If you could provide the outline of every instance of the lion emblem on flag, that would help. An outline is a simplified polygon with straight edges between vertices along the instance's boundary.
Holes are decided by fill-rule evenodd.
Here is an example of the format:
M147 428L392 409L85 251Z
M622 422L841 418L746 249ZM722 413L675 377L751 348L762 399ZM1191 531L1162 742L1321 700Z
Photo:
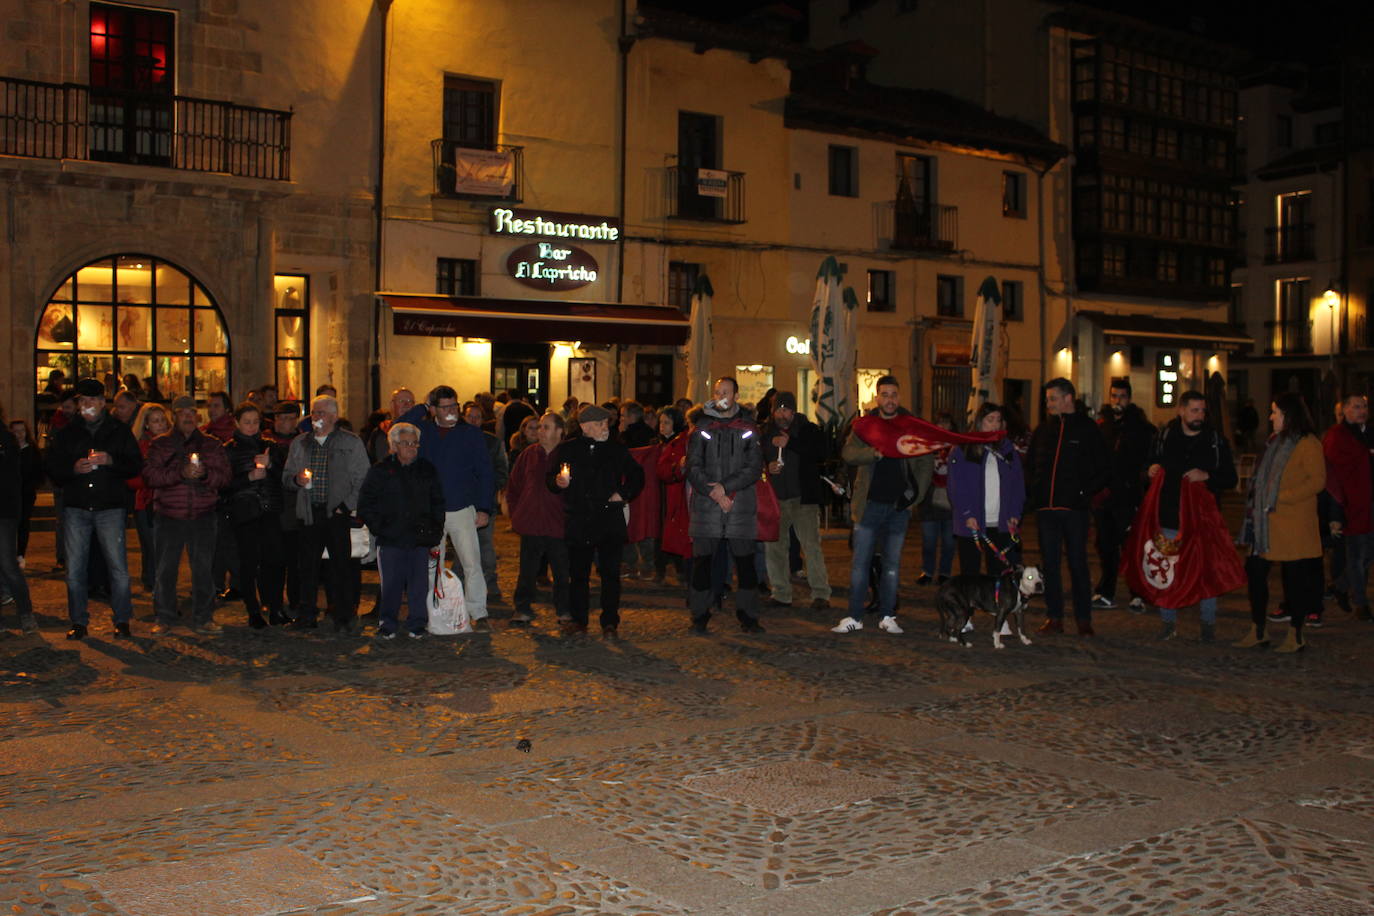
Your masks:
M1143 546L1141 565L1142 574L1150 586L1158 590L1166 590L1174 584L1178 555L1170 556L1163 552L1153 538L1142 538Z

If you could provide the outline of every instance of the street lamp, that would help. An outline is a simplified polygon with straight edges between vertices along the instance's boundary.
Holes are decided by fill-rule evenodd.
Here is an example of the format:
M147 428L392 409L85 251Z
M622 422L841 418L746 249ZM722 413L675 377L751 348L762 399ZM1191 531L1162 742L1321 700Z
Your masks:
M1323 302L1327 306L1329 315L1330 340L1329 359L1334 381L1334 360L1336 349L1336 327L1337 311L1340 300L1340 295L1333 281L1323 293Z

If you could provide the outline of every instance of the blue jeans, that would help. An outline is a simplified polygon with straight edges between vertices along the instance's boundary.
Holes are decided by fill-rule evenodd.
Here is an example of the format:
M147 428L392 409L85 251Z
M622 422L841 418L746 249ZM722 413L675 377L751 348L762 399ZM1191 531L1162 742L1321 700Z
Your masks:
M1217 597L1209 597L1202 600L1199 605L1201 623L1205 625L1214 625L1217 615L1218 601ZM1162 621L1166 623L1175 623L1178 609L1160 607L1159 612ZM1177 529L1161 528L1161 534L1167 539L1173 539L1177 537L1178 533Z
M127 510L123 508L92 510L67 507L61 512L66 561L66 581L69 617L72 625L89 625L87 569L92 540L97 543L106 562L110 583L112 609L115 622L128 622L133 617L125 542Z
M910 509L897 510L894 504L869 501L866 505L862 518L853 531L849 607L849 616L857 620L862 619L869 589L870 569L875 548L881 545L882 569L879 591L879 606L881 618L894 617L898 590L900 560L911 513Z
M931 576L939 575L947 577L951 574L953 556L955 547L953 537L953 519L921 521L922 541L922 573ZM937 571L937 550L939 558Z

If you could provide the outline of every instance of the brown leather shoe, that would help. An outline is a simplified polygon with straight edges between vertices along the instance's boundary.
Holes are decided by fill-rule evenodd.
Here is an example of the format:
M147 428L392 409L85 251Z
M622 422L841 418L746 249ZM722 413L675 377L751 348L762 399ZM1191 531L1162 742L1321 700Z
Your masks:
M1041 635L1058 634L1062 634L1064 630L1062 619L1056 618L1046 618L1036 632Z

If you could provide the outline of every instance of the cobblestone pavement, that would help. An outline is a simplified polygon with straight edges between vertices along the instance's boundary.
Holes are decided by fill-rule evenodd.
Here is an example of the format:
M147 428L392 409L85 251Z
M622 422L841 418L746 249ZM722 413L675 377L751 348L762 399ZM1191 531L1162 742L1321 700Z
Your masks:
M794 609L769 608L763 634L741 634L728 607L708 637L688 636L681 589L627 582L622 640L559 636L546 604L532 628L511 627L508 606L494 609L495 632L391 645L364 638L249 630L241 606L219 608L222 636L150 638L150 597L136 591L134 640L114 640L101 604L87 641L66 642L64 586L52 569L52 534L38 533L30 568L43 632L0 638L0 913L23 914L624 914L1215 914L1219 916L1374 915L1374 628L1334 608L1298 657L1230 648L1248 622L1242 594L1223 600L1218 644L1199 643L1195 616L1183 615L1180 640L1157 642L1158 619L1121 610L1097 612L1097 638L1042 637L995 652L985 618L970 649L937 640L931 590L908 584L901 594L903 634L828 632L843 610L811 611L802 585ZM842 539L825 542L832 582L850 565ZM497 532L502 555L514 556L514 537ZM914 528L905 570L916 569Z

